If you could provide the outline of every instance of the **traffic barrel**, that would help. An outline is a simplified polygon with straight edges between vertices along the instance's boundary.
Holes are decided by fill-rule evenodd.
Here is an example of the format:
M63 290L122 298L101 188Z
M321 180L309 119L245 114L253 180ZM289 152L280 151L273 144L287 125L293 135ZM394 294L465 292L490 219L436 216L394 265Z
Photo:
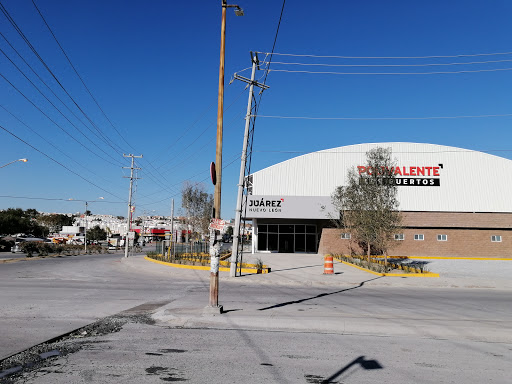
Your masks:
M329 255L326 255L324 258L324 274L334 274L333 263L333 256Z

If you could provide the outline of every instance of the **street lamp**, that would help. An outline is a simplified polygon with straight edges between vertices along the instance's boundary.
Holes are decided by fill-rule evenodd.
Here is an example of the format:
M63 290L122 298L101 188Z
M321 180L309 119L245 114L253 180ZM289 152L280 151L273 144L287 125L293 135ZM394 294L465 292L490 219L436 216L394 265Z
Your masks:
M4 165L0 166L0 168L2 168L19 161L22 162L26 162L29 160L25 158L21 158L23 159L18 159L10 162Z
M88 201L85 201L85 218L84 241L85 246L84 248L86 254L87 252L87 230L88 222L87 218L88 212ZM98 197L98 199L102 200L105 198L103 197Z
M88 222L87 218L88 206L89 201L84 201L85 203L85 208L84 217L85 221L84 230L84 251L87 252L87 230ZM68 201L82 201L71 198L69 198ZM98 197L99 200L104 200L104 197Z
M226 26L226 8L235 8L235 15L240 16L244 15L243 10L237 5L228 5L226 0L222 0L221 42L220 47L219 81L218 100L217 132L216 143L215 185L214 194L214 201L213 218L221 219L221 195L222 173L222 152L223 130L223 113L224 91L225 44ZM216 313L222 312L222 307L218 303L218 283L219 267L220 245L217 241L216 230L210 229L210 254L211 258L210 279L210 291L209 304L206 311Z

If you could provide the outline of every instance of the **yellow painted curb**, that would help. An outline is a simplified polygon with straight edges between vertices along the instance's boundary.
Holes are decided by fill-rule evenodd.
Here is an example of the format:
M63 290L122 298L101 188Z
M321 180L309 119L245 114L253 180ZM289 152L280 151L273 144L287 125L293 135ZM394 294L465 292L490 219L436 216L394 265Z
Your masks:
M144 259L155 263L172 267L177 268L187 269L200 270L210 270L210 266L197 266L178 264L166 262L161 261L150 258L146 256ZM242 268L240 273L248 273L257 274L257 270L248 268ZM230 272L230 268L224 267L219 267L219 271L226 272ZM261 273L263 274L268 273L269 268L264 268Z
M511 261L512 259L512 258L501 258L481 257L450 257L434 256L428 257L430 256L411 256L405 258L412 259L450 259L455 260L453 259L470 260L486 260L501 261L499 260L507 261ZM388 258L390 257L392 256L388 256Z
M365 268L360 267L354 264L336 259L338 261L342 263L356 268L369 273L379 276L400 277L440 277L440 275L436 273L430 273L414 274L406 273L402 274L392 273L381 273L375 272Z
M388 255L388 259L391 258L391 259L395 258L406 259L449 259L453 260L457 259L464 260L494 260L498 261L502 260L507 261L512 261L512 258L485 257L462 257L428 256L394 256ZM382 255L377 257L373 256L371 257L381 259L386 257Z

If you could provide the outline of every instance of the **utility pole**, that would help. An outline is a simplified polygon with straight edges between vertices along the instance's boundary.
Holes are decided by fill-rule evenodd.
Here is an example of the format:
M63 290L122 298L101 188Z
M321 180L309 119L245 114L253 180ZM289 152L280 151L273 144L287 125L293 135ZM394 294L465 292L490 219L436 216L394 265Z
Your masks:
M216 149L215 174L214 205L213 207L212 218L217 219L221 219L221 195L222 173L222 152L223 130L223 113L224 91L225 46L226 24L226 12L227 8L235 8L235 14L238 16L243 16L245 12L237 5L231 5L227 4L227 0L222 0L222 6L221 32L220 51L219 77L218 96L218 107L217 126ZM210 272L210 289L209 304L205 309L205 313L219 314L222 313L222 307L218 303L218 288L219 266L220 244L217 240L217 230L210 228L210 261L211 265Z
M128 235L131 230L131 224L132 202L132 190L133 180L138 178L133 178L133 173L134 169L140 170L140 168L134 168L134 158L142 158L142 155L138 156L131 154L127 155L123 154L123 157L131 157L131 167L122 167L125 169L131 169L130 178L129 196L128 203L127 229L125 241L125 258L129 257L128 256L128 248L129 250L128 241Z
M173 254L173 240L175 243L174 224L174 199L171 199L171 238L170 249L171 257Z
M85 205L85 212L84 216L85 216L84 238L85 250L84 248L86 254L87 252L87 226L88 222L87 217L88 206L88 202L86 200Z
M230 277L235 277L238 258L238 252L240 236L240 225L242 213L242 199L245 181L245 173L247 158L247 150L249 138L249 132L250 122L252 115L252 104L254 97L254 86L260 87L262 91L268 89L269 87L256 81L255 78L256 68L259 67L259 62L257 54L251 52L252 70L251 79L248 79L239 75L235 74L234 78L249 84L249 92L245 126L243 148L241 158L241 164L239 178L234 230L230 270Z

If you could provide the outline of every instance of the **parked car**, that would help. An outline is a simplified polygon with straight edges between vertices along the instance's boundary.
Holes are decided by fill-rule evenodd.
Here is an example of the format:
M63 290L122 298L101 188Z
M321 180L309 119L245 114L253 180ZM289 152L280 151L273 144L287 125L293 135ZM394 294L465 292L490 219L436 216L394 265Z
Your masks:
M15 238L15 243L13 247L11 247L11 251L12 253L23 252L21 248L21 244L24 242L30 241L35 242L48 242L52 243L50 239L46 239L33 237L19 237Z

